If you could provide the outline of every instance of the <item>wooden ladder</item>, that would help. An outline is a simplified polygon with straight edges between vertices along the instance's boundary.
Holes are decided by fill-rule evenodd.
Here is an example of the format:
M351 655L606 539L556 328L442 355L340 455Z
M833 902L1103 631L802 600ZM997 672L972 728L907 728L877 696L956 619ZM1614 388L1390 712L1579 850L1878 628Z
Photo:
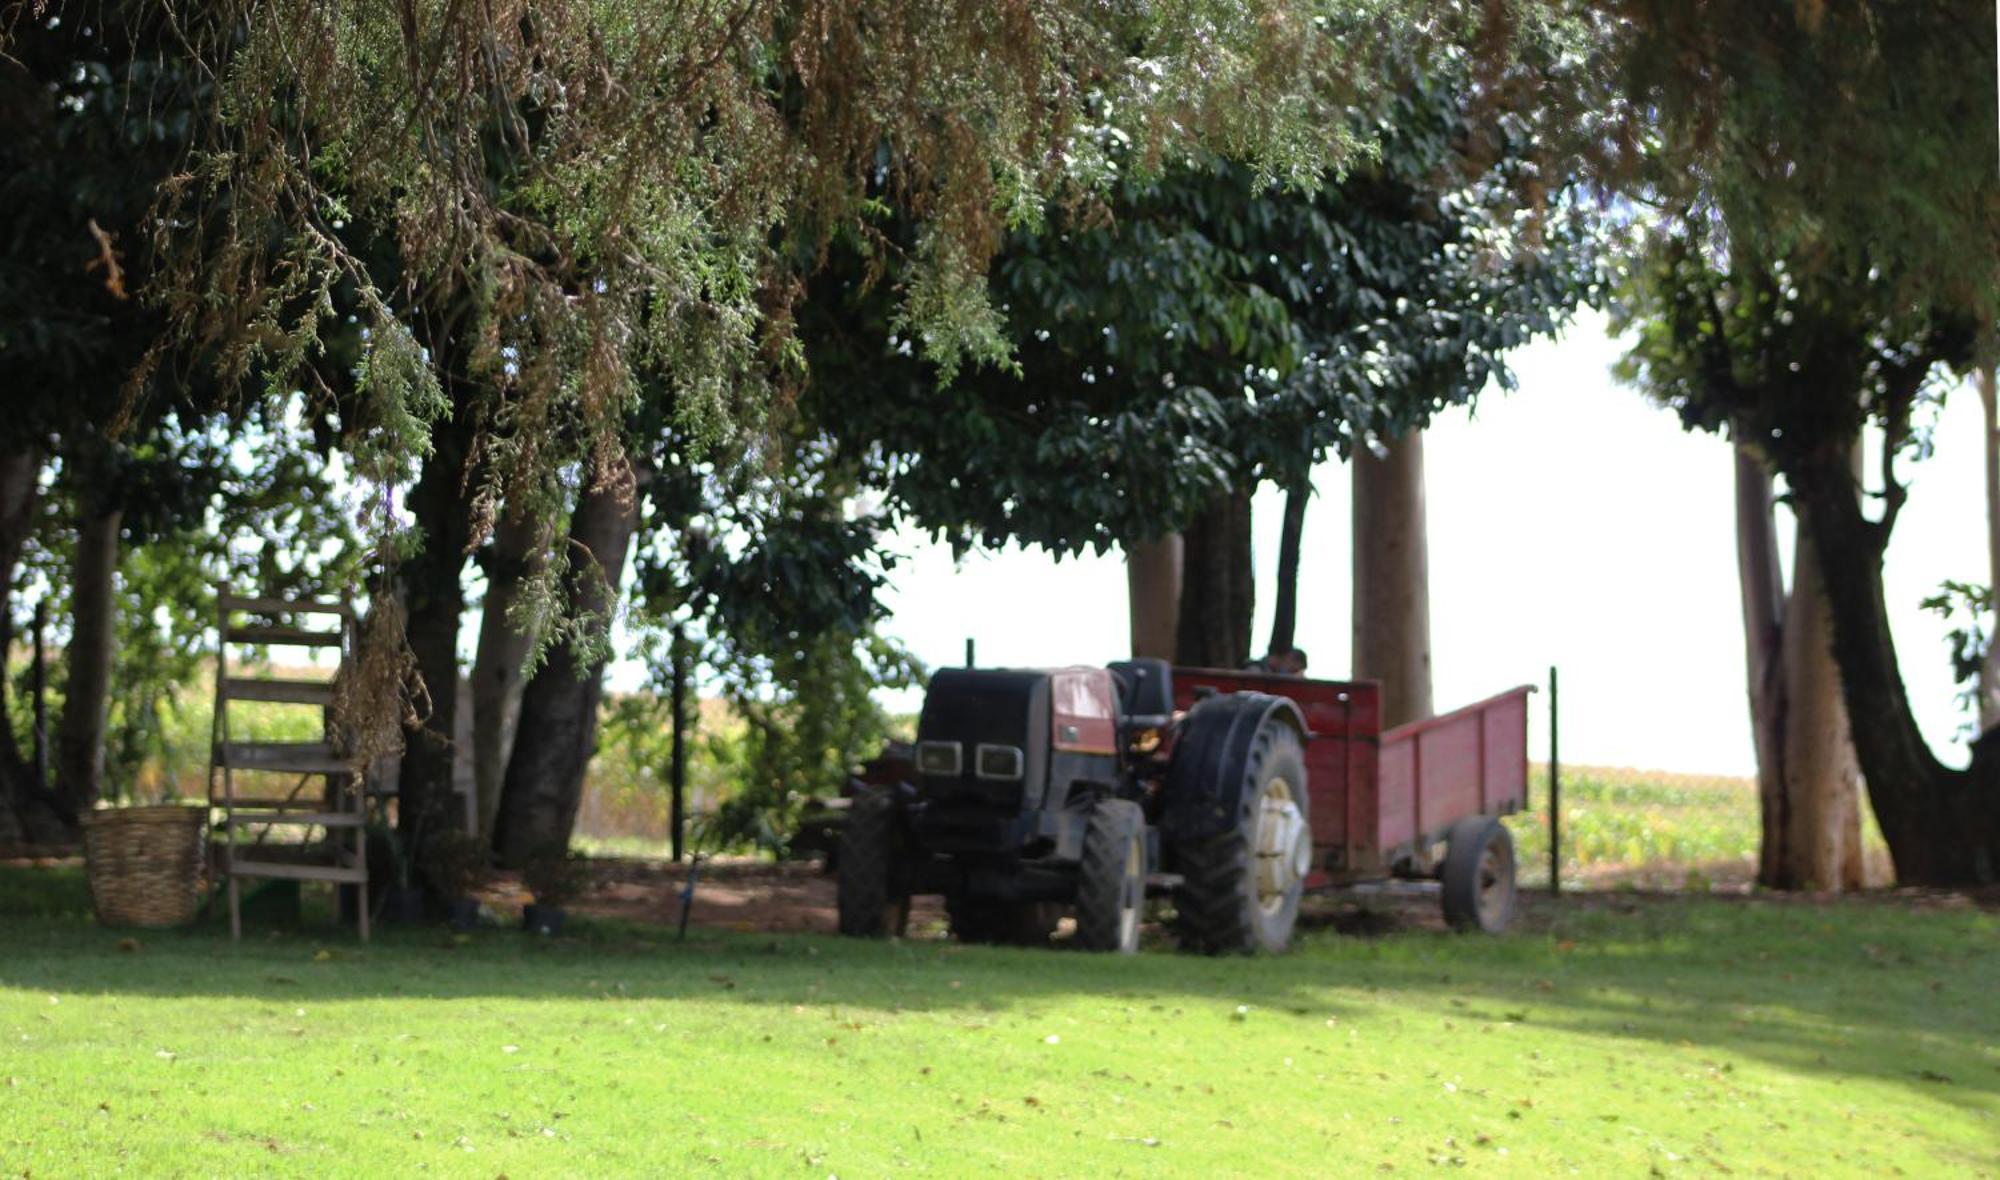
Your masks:
M209 797L213 864L226 880L232 938L241 938L241 880L248 878L318 881L355 887L358 935L364 943L369 938L365 790L333 741L238 740L231 732L230 705L242 702L261 702L319 709L322 734L330 734L334 680L287 679L261 675L250 661L232 662L231 649L279 647L338 650L343 662L351 654L356 618L351 603L236 596L224 585L218 595L218 655ZM272 840L274 834L296 832L297 840ZM315 780L323 785L318 793L306 790Z

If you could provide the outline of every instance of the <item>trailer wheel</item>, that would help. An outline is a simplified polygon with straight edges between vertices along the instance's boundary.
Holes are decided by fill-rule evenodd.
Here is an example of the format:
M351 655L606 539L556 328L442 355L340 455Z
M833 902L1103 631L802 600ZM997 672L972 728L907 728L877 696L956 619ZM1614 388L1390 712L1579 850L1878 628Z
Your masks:
M1512 919L1516 898L1516 861L1511 835L1498 819L1488 816L1474 816L1459 821L1450 831L1442 875L1442 906L1447 923L1456 930L1501 933Z
M856 796L843 825L839 848L837 900L839 934L852 937L877 938L902 936L907 928L909 899L896 883L897 815L893 800L883 791Z
M1076 945L1083 950L1133 954L1138 950L1140 924L1144 910L1147 880L1145 818L1138 803L1122 799L1100 799L1091 810L1083 844L1076 911Z
M1209 954L1283 951L1289 944L1311 860L1311 843L1302 742L1297 729L1278 718L1266 718L1260 725L1241 768L1242 779L1234 829L1208 839L1184 841L1173 846L1174 867L1185 879L1176 894L1176 930L1183 948Z
M1062 906L1055 902L1002 900L955 893L946 896L946 908L952 932L962 943L1020 946L1045 946L1061 919Z

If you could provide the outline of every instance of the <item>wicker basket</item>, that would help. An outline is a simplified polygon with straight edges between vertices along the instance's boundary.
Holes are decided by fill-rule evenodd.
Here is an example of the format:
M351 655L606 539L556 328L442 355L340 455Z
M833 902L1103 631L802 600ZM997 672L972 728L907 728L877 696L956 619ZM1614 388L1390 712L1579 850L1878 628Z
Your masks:
M165 927L188 924L196 913L204 854L203 829L208 814L205 808L168 805L97 810L87 813L82 819L87 875L98 922L112 926Z

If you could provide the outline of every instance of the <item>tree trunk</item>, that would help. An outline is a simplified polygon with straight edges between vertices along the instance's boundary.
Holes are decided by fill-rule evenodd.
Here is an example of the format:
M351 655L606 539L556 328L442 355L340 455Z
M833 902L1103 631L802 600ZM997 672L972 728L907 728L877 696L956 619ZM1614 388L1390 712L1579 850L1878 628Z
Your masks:
M420 727L408 734L398 776L398 827L406 850L421 863L430 838L459 826L460 809L452 805L459 674L457 644L466 599L461 578L471 537L471 513L477 478L471 469L472 409L462 404L455 407L454 417L434 426L431 451L406 502L422 538L422 548L406 560L400 569L399 588L406 610L406 635L430 708Z
M588 763L594 750L604 662L580 663L572 644L554 644L542 666L523 691L515 746L508 763L494 829L494 845L502 864L518 865L549 850L566 848L575 823ZM584 490L572 515L568 551L571 568L566 583L567 610L574 616L591 616L607 629L616 604L627 551L638 524L638 479L631 465L621 460L619 471Z
M1187 666L1239 669L1249 661L1254 600L1254 575L1251 546L1251 492L1247 487L1218 494L1184 532L1183 569L1180 607L1176 633L1176 662Z
M1996 403L1995 364L1988 359L1980 365L1978 383L1983 409L1983 443L1987 524L1986 546L1989 559L1989 582L1993 616L1988 625L1989 643L1981 667L1979 685L1979 725L1982 733L2000 726L2000 404Z
M76 830L63 822L36 778L36 769L22 753L15 739L10 700L11 677L0 674L0 843L69 843L76 837ZM12 590L19 559L32 530L39 492L38 482L45 456L35 448L0 450L0 653L12 653L14 643Z
M1859 777L1846 710L1841 699L1840 673L1832 658L1832 626L1821 568L1812 538L1801 527L1795 548L1793 586L1784 617L1782 646L1787 708L1784 723L1782 763L1787 807L1783 862L1776 884L1779 888L1832 890L1861 887L1859 867Z
M1781 654L1784 591L1773 508L1772 477L1762 458L1739 443L1735 448L1736 538L1746 657L1747 684L1759 788L1761 831L1758 883L1778 889L1789 876L1787 845L1789 826L1784 759L1786 723L1786 681Z
M1173 661L1181 600L1183 538L1178 533L1152 540L1126 544L1131 651L1134 658L1160 658Z
M1297 583L1301 557L1303 525L1312 489L1309 478L1288 489L1284 508L1277 570L1273 625L1268 652L1277 654L1294 650L1298 600Z
M1380 459L1364 447L1357 447L1352 455L1353 481L1353 676L1382 683L1382 725L1387 728L1433 715L1426 518L1422 434L1414 432L1391 442Z
M498 521L484 564L488 583L471 685L473 716L473 755L479 836L491 837L525 681L522 672L535 638L507 618L521 592L523 583L545 565L549 525L513 503Z
M1785 473L1820 560L1832 620L1834 648L1857 752L1873 809L1891 853L1899 884L1951 886L1988 883L2000 876L2000 742L1991 731L1974 744L1971 769L1961 772L1945 766L1930 752L1915 721L1898 667L1881 574L1888 530L1863 516L1846 447L1825 447L1789 458Z
M116 643L115 577L118 566L122 511L100 504L87 494L80 494L80 515L71 575L72 629L67 651L67 677L57 745L57 801L66 821L80 815L97 803L102 787L110 686Z

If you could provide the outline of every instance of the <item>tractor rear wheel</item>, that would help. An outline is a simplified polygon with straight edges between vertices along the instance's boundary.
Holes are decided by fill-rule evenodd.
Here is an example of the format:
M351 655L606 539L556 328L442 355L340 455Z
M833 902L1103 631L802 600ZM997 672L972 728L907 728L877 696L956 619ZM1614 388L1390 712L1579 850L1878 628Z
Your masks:
M1456 930L1501 933L1511 921L1516 901L1515 856L1510 832L1492 816L1473 816L1459 821L1450 831L1442 874L1442 906L1447 923Z
M1138 803L1121 799L1100 799L1091 810L1082 849L1076 911L1076 945L1083 950L1132 954L1138 950L1140 922L1144 911L1147 878L1145 820Z
M1044 901L1020 901L985 898L961 893L947 895L946 908L952 932L961 942L1013 946L1043 946L1047 944L1061 918L1062 908L1059 903Z
M898 818L893 801L886 792L875 791L856 796L844 822L840 841L837 890L838 930L844 936L874 938L903 936L908 922L909 898L897 885Z
M1244 762L1234 828L1207 839L1184 841L1173 846L1173 867L1184 879L1176 894L1176 931L1183 948L1209 954L1283 951L1289 944L1312 854L1302 740L1296 728L1276 718L1266 718L1260 725Z

